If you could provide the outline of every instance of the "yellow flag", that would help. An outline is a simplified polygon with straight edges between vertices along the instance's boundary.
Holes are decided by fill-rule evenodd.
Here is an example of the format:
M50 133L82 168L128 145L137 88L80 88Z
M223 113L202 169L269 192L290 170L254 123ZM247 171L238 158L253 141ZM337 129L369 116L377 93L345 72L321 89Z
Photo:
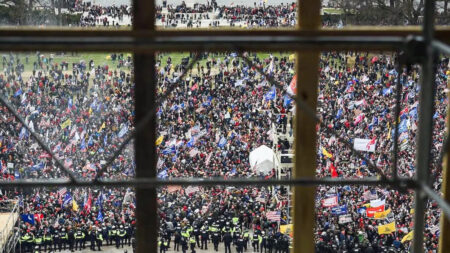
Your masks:
M90 107L88 112L90 117L92 114L92 108L91 109Z
M72 202L72 207L73 211L78 211L78 205L74 199Z
M333 157L331 153L329 153L326 149L322 147L322 154L327 157L330 158L332 158Z
M100 132L106 127L105 122L104 122L99 129L98 132Z
M159 137L158 138L155 142L156 145L158 146L162 143L164 136L162 135Z
M283 234L288 234L293 231L293 224L289 224L287 225L280 225L280 232Z
M387 218L387 216L390 212L391 214L391 210L390 208L384 211L380 212L378 212L374 213L374 219L383 219Z
M413 231L410 232L402 238L401 243L404 243L405 242L413 239Z
M72 120L68 119L60 125L62 129L64 129L68 126L71 126L71 121Z
M382 225L378 226L378 234L390 234L396 231L396 227L395 220L394 222L384 225Z
M415 213L415 209L413 208L411 209L410 210L410 214L414 214Z

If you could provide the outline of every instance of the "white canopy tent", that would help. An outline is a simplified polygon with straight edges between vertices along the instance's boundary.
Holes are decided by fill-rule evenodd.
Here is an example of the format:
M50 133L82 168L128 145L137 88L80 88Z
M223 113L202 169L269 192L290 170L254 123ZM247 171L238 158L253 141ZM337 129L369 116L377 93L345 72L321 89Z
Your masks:
M265 174L266 175L271 173L273 168L275 168L274 158L274 154L273 150L268 147L264 145L263 145L250 152L249 159L251 168L255 170L256 172Z

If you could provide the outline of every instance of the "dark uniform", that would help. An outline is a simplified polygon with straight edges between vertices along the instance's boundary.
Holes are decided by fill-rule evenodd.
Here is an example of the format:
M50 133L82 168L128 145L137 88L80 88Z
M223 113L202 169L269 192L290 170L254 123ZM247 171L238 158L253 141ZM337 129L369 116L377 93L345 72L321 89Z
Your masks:
M231 253L231 244L233 239L232 238L232 237L230 233L226 232L224 235L223 239L225 247L225 253Z
M180 230L179 232L178 227L174 234L174 251L177 250L175 251L179 251L179 248L181 241L182 238L181 237Z
M208 242L209 237L208 232L208 227L205 225L203 225L201 229L201 249L204 250L202 249L208 250L207 244Z
M63 228L59 234L59 242L58 247L60 252L63 248L63 250L66 250L67 245L68 241L68 235L65 229Z
M256 233L254 233L252 237L252 246L254 251L259 251L259 241L258 234Z
M220 240L220 232L217 230L213 232L212 237L212 241L214 246L214 250L217 251L218 251L218 247Z
M79 247L79 251L80 250L84 249L83 244L84 238L85 240L85 236L84 232L79 229L78 229L74 236L75 238L75 249L76 251Z
M102 231L100 228L96 233L95 235L97 247L98 247L98 251L101 251L101 247L103 243L103 239L104 241Z
M119 248L120 244L122 248L124 247L124 243L126 235L126 231L123 226L124 225L120 225L118 232L117 230L116 239L116 247Z
M245 241L241 235L236 241L236 247L237 253L243 253Z

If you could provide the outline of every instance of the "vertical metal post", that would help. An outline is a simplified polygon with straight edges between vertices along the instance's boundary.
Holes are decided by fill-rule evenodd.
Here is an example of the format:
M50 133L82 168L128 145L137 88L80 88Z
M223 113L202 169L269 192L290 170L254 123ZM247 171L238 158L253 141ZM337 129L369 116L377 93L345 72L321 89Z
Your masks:
M158 221L157 214L156 189L140 189L136 189L137 207L136 211L137 223L137 233L136 237L137 243L137 253L157 252ZM156 101L156 76L154 55L151 53L136 53L134 57L135 98L135 122L139 122L148 113L152 106ZM137 133L134 141L136 168L136 177L156 177L156 166L157 156L155 144L156 137L156 121L152 120L147 123L145 130ZM155 29L154 22L154 16L155 8L153 0L133 0L133 30L138 31L152 31Z
M424 41L426 49L426 55L423 60L422 65L422 69L420 97L419 127L417 141L417 149L416 178L420 186L428 183L430 157L430 153L432 141L434 101L435 78L434 67L434 51L431 45L434 32L434 24L435 0L425 0L423 32ZM423 252L423 245L425 218L425 211L427 203L427 199L425 194L420 188L416 190L415 199L414 237L413 240L413 252L418 253Z
M293 209L294 239L293 252L311 253L315 252L314 232L315 220L315 199L316 187L310 187L294 186L293 204ZM315 177L317 152L316 143L316 124L307 113L303 111L297 106L296 110L295 131L295 155L294 178L310 177ZM302 100L315 111L317 100L318 75L319 69L319 51L297 51L297 97ZM317 30L321 28L320 13L321 3L317 0L301 0L299 3L299 30Z
M440 226L439 249L439 253L443 253L450 252L450 240L447 238L450 238L450 220L446 218L442 212L441 214ZM450 202L450 160L449 162L450 154L450 149L445 155L444 159L443 172L443 177L442 188L443 198L445 201ZM447 108L447 130L450 126L450 108ZM450 87L450 83L448 80L447 86ZM448 94L448 98L450 99L450 94ZM450 131L447 131L447 136L450 132Z

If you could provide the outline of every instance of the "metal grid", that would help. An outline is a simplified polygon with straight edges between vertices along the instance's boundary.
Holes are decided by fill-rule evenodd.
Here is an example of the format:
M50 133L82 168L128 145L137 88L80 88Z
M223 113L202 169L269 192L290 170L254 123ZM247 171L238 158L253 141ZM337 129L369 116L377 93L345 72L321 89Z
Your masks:
M433 124L432 119L434 107L434 65L437 53L450 53L450 47L442 42L434 40L433 14L435 10L435 1L426 0L424 23L421 37L418 29L400 31L396 29L374 30L319 30L319 1L305 0L300 2L300 26L298 31L256 31L249 37L248 32L230 31L187 32L155 31L154 22L154 1L134 0L134 22L133 31L111 32L104 31L97 34L74 31L38 31L32 30L4 31L4 36L0 38L0 50L48 50L101 51L110 50L134 52L136 92L135 102L136 114L135 128L101 169L94 180L80 180L55 157L50 149L41 138L26 125L23 119L4 97L0 97L0 101L25 127L42 147L55 159L57 166L68 175L68 179L52 180L23 180L0 182L0 187L6 188L17 187L49 187L56 186L79 187L126 187L131 186L137 189L137 207L138 227L137 232L138 252L156 252L157 233L154 228L158 225L156 217L156 187L167 185L289 185L303 187L295 187L296 199L308 195L313 197L316 185L381 185L400 190L414 189L416 193L413 252L423 252L423 238L425 205L428 198L436 202L440 207L448 222L450 218L450 205L428 186L431 138ZM298 161L299 156L315 151L315 145L309 145L305 150L297 151L296 177L288 180L218 179L211 180L199 179L181 179L161 180L156 178L156 164L155 131L147 131L156 127L156 109L159 103L166 99L171 89L157 101L154 93L156 81L148 76L155 76L154 51L223 51L232 50L241 53L241 57L248 63L252 63L244 52L258 50L280 50L296 50L298 55L310 63L318 60L319 50L394 50L405 53L402 64L421 63L422 69L416 179L401 178L397 174L398 146L398 127L395 128L394 138L393 167L389 174L379 168L353 148L350 142L337 136L333 129L324 128L328 133L336 136L358 157L366 161L372 171L377 173L381 178L349 179L316 179L311 172L315 162L305 165L309 171L304 171ZM136 152L136 178L132 180L120 181L101 178L103 173L124 148L133 138ZM306 142L299 137L303 130L298 125L300 118L307 119L306 125L323 124L315 113L315 98L308 97L308 91L299 90L300 96L294 98L297 104L297 122L296 149L302 149L302 143ZM313 207L313 200L307 198L294 208L295 236L312 234L313 224L311 223L313 212L301 210L304 204L309 204ZM306 242L304 240L294 247L294 252L299 252L302 244L302 252L314 252L313 240ZM450 39L450 29L440 29L436 36L447 43ZM309 92L317 89L317 83L313 77L318 74L313 72L301 77L313 79ZM440 158L441 162L450 149L450 140L446 138ZM401 91L397 86L395 116L399 116ZM441 230L441 239L449 232L449 226ZM188 70L199 60L198 56L189 63ZM441 245L440 252L446 252L450 249ZM281 87L276 81L268 79L273 85ZM310 144L315 141L313 133L312 138L307 138ZM406 37L414 33L416 37ZM305 220L309 221L302 226Z

